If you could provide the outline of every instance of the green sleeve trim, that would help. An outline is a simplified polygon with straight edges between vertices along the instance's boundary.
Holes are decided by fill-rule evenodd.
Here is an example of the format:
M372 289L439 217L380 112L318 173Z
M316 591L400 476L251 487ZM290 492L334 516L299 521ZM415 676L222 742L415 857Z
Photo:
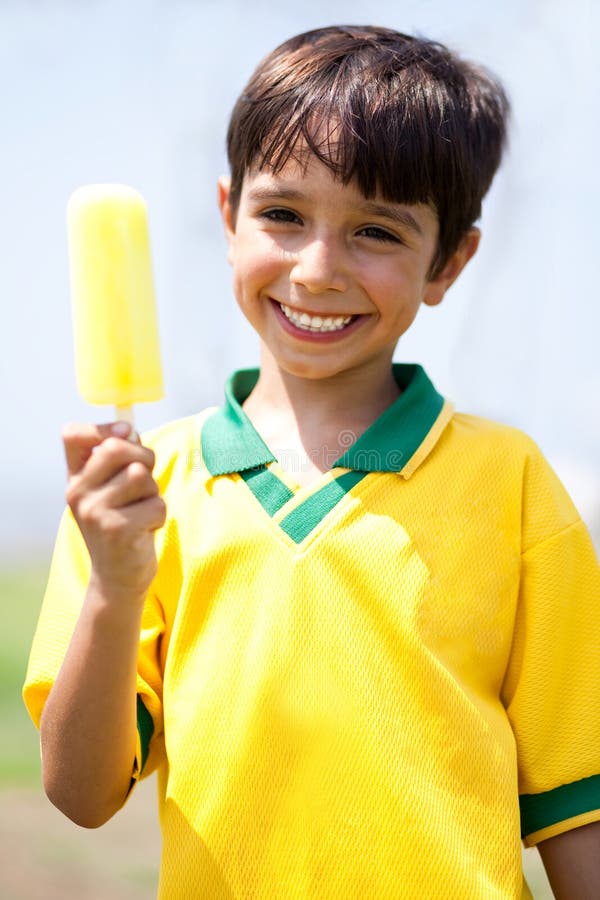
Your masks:
M364 478L368 472L350 471L343 474L309 497L299 506L282 519L280 526L296 543L300 543L321 521L335 506L351 488Z
M149 744L154 731L154 725L152 717L146 708L140 696L137 694L137 727L140 739L141 747L140 774L143 770L147 760L149 748Z
M600 775L594 775L578 781L563 785L544 793L521 795L519 799L521 814L521 827L522 837L531 834L565 820L600 808Z
M239 472L240 476L246 483L265 510L271 516L275 515L294 495L292 491L276 476L268 468L261 467Z

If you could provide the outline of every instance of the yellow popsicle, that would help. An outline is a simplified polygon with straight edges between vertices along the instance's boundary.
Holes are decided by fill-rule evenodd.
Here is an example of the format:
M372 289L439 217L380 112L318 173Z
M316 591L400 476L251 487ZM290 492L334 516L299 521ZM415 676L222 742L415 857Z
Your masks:
M98 184L81 187L71 195L67 210L72 306L77 384L81 397L93 404L115 404L118 416L132 422L130 408L133 403L157 400L164 396L146 206L142 196L126 185Z

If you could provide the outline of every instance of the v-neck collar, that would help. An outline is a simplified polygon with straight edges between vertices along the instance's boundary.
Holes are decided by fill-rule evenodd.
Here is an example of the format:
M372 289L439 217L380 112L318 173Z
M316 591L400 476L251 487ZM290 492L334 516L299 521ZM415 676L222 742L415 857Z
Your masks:
M432 449L452 415L452 405L438 393L421 366L414 364L393 364L393 373L402 393L350 447L333 463L332 468L341 468L364 472L396 472L408 478ZM277 460L257 432L241 406L258 381L259 369L237 370L227 382L225 389L225 403L205 421L201 436L203 459L208 470L213 476L237 473L268 465Z

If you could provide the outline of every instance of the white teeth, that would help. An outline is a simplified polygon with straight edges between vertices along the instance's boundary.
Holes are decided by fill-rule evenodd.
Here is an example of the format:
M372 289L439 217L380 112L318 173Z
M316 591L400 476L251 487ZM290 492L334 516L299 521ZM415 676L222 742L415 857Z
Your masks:
M316 332L324 332L340 330L352 321L353 316L323 317L318 315L312 316L304 312L300 313L283 304L279 304L283 312L290 321L296 326L301 329Z

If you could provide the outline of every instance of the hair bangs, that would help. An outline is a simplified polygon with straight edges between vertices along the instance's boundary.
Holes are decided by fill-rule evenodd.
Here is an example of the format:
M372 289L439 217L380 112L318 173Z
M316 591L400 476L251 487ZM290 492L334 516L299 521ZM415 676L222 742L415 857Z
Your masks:
M282 44L260 64L234 108L226 138L231 169L231 203L237 206L245 173L255 168L278 172L291 160L305 166L311 156L319 160L343 183L354 181L367 199L378 195L390 202L406 204L428 203L436 213L441 227L436 265L443 265L481 213L481 203L500 161L505 139L509 103L499 83L480 67L464 61L440 44L381 28L352 26L337 26L304 33Z
M432 151L431 123L421 124L421 116L415 114L414 105L423 105L423 99L407 97L406 85L392 85L384 79L367 79L363 67L348 78L342 64L316 93L309 84L291 100L288 90L273 91L268 99L270 115L262 115L260 125L263 133L258 153L249 154L245 168L269 169L277 174L291 159L303 167L310 157L315 157L332 172L333 176L345 184L354 180L367 199L379 195L387 201L410 204L433 203L430 159ZM255 147L259 134L248 144ZM390 116L390 105L396 106Z

